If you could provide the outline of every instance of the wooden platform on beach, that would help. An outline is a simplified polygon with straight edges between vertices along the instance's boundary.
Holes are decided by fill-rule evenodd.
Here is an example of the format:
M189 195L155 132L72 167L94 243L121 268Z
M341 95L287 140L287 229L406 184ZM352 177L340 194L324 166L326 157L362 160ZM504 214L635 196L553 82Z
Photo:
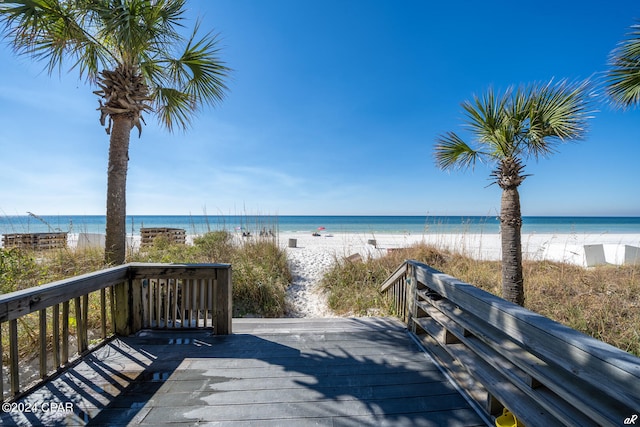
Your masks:
M317 426L480 426L486 423L409 335L401 321L388 318L333 318L329 319L233 319L233 335L213 335L207 330L175 331L144 330L131 337L114 339L85 357L74 367L17 402L25 404L52 403L71 410L2 414L1 425L146 425Z

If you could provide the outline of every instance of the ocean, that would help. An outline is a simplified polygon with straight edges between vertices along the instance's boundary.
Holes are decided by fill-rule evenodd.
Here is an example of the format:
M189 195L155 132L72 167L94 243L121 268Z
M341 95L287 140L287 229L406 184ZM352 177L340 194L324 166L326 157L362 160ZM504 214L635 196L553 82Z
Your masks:
M262 231L311 233L317 231L324 233L385 233L389 234L446 233L499 233L499 220L494 216L302 216L280 215L276 216L262 215L186 215L182 216L168 215L132 215L127 218L127 234L138 235L141 228L169 227L186 229L187 234L200 234L214 230L243 231L258 233ZM523 218L523 233L640 234L640 217L576 217L554 216L529 216ZM105 216L69 215L43 216L27 215L25 216L0 216L0 234L49 232L58 231L73 233L105 233Z

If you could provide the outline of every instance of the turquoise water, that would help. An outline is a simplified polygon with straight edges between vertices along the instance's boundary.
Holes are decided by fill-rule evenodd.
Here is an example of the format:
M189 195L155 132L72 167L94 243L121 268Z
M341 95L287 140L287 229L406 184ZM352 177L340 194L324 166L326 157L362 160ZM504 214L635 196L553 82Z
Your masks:
M190 235L217 230L244 230L254 232L269 230L284 232L312 232L323 226L322 233L360 232L373 233L486 233L490 234L499 232L499 222L496 217L474 216L275 216L220 216L216 215L184 216L128 216L127 233L138 234L141 227L161 227L184 228ZM640 234L640 217L551 217L538 216L523 218L523 233L581 233ZM52 231L101 233L105 232L105 216L70 215L36 217L32 216L0 216L0 234L17 233L31 233Z

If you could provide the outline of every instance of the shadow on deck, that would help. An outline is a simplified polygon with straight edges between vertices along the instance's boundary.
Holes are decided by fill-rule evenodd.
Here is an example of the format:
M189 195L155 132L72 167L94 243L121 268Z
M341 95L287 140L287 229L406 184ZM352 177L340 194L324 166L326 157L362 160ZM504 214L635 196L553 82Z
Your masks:
M38 409L34 411L3 413L2 425L182 425L284 426L478 426L486 423L413 340L402 322L388 318L336 319L233 319L234 335L212 335L210 331L142 331L131 337L115 339L83 358L79 364L15 403Z

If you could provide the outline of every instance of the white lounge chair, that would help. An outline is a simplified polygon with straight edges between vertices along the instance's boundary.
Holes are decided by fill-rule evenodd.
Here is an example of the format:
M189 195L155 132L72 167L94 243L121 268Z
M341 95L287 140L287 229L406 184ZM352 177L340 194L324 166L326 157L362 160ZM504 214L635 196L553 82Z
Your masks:
M625 245L625 252L624 265L640 265L640 247L631 246L629 245Z
M98 233L79 233L78 238L77 247L78 249L101 248L103 249L105 246L105 235Z
M587 267L590 267L607 264L605 257L604 248L603 244L595 244L593 245L584 245L585 256Z

